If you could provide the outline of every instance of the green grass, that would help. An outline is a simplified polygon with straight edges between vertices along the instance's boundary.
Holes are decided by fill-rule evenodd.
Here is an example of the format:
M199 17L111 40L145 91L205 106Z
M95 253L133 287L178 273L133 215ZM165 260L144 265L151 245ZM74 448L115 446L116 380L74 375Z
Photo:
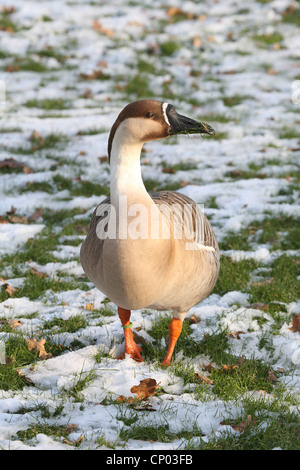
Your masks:
M34 351L29 351L26 341L22 336L16 335L9 335L5 341L6 357L7 364L0 364L0 390L17 390L22 389L30 384L26 377L18 373L18 370L28 364L34 363L38 357Z
M17 105L14 94L7 93L9 127L0 129L4 152L18 160L25 160L34 172L26 174L21 168L0 168L1 183L18 181L12 189L2 193L15 201L16 216L27 217L28 224L36 224L30 217L36 208L29 209L31 197L43 211L37 222L45 224L44 230L23 244L14 252L1 255L0 279L19 279L18 289L11 294L0 285L1 316L0 321L0 340L5 342L7 363L0 365L0 389L9 397L5 420L15 431L6 439L21 441L32 448L38 445L41 434L75 447L81 444L69 441L70 428L61 424L82 413L105 410L114 422L113 438L109 437L109 429L87 432L84 448L130 448L133 439L144 445L175 445L185 450L267 450L279 447L285 450L299 450L299 397L288 381L294 374L293 364L274 370L275 380L270 379L273 361L284 328L292 322L294 311L289 304L300 299L299 217L296 212L287 212L287 205L298 206L300 174L297 149L299 145L298 118L280 121L271 103L266 122L258 129L246 123L261 106L260 96L249 96L246 87L228 96L232 80L245 72L249 56L257 56L251 67L270 80L274 69L274 88L260 90L266 94L278 91L275 85L278 77L283 81L285 71L276 68L276 54L283 54L291 80L299 79L296 50L284 51L291 31L300 25L300 0L295 7L288 7L275 22L265 19L260 30L247 26L247 16L253 9L236 7L237 24L225 39L230 45L223 58L231 63L235 53L240 57L240 66L224 73L219 68L217 49L218 37L207 30L215 19L177 9L172 14L167 12L170 6L163 6L165 19L150 18L151 24L134 26L134 34L99 35L106 49L103 58L95 54L93 70L80 69L89 58L89 47L78 55L79 40L73 35L51 46L31 44L24 53L9 54L3 47L0 51L1 70L16 83L33 76L36 94L24 95L23 110L35 119L15 125L11 119ZM100 139L99 157L103 152L101 135L109 128L86 125L93 107L100 114L113 112L127 102L150 97L173 103L182 114L187 106L193 110L190 116L215 125L220 167L216 168L196 144L190 159L174 162L163 158L151 169L151 157L157 158L158 144L142 155L142 166L148 176L144 183L148 191L177 190L188 184L208 184L243 185L243 180L259 179L262 186L267 186L266 178L278 178L278 189L265 196L271 210L252 215L239 232L223 231L219 243L222 252L219 277L211 295L221 307L212 314L202 316L198 325L189 319L184 321L170 368L166 372L161 365L167 350L171 314L142 312L137 315L146 321L142 325L154 342L140 340L145 363L141 370L150 376L164 377L155 397L141 402L120 403L110 389L121 365L114 357L114 347L123 342L123 331L118 322L116 307L107 298L92 310L85 304L94 302L93 284L78 270L74 276L64 266L65 261L53 254L65 245L79 247L89 227L91 210L88 197L109 195L108 165L99 165L94 177L90 177L88 154L81 158L91 142ZM34 380L41 370L52 370L53 361L39 358L37 353L28 349L27 336L46 339L45 350L55 358L92 346L93 369L69 374L65 387L58 390ZM20 14L3 10L0 14L0 28L3 39L19 41L26 30L35 31L35 18L28 18L23 25ZM235 159L229 129L237 124L243 126L247 137L253 137L253 148L245 148L244 162ZM195 411L192 423L177 415L178 426L176 433L169 422L178 409L177 401L183 398L168 391L173 384L182 388L187 408ZM242 327L249 335L238 338L224 326L227 313L247 315L248 309L253 322ZM234 261L229 255L229 250L255 251L263 245L270 251L272 262L249 259ZM216 406L218 432L207 433L201 411L206 404ZM205 205L211 209L210 220L218 225L224 209L221 197L214 192ZM51 131L61 118L77 115L80 131ZM176 22L199 27L200 46L192 37L176 36ZM221 297L233 291L247 295L246 304L239 305L238 301L226 308ZM250 415L255 421L243 432L227 432L225 426L236 426ZM182 143L175 136L161 141L162 151ZM56 275L44 276L31 271L32 262L41 265L41 270L53 270ZM129 46L131 53L118 65L113 58ZM44 15L37 19L47 22L49 32L55 25L55 18ZM103 378L99 401L92 396L94 386ZM0 215L2 223L13 223L12 216L3 210ZM283 105L287 114L299 112L288 100ZM64 92L46 99L48 86ZM11 406L10 397L22 397L19 407ZM42 182L36 175L44 169L50 176ZM208 83L213 94L199 99L198 92L208 92ZM43 131L35 132L37 115L41 120ZM30 369L32 382L21 373L22 368ZM123 375L122 387L127 387L132 378ZM271 129L275 137L270 143L264 136ZM249 38L249 49L243 50L242 38ZM194 368L208 378L211 382L201 381ZM214 364L211 370L203 370L203 361ZM12 317L22 322L18 327L8 322ZM99 2L89 1L89 9L98 8ZM127 8L139 7L139 2L131 0ZM247 347L251 338L254 342L253 355ZM203 166L204 175L196 179L194 169L199 173ZM78 255L70 260L79 269ZM247 357L238 357L242 349L247 348ZM265 57L266 50L274 55L274 61ZM291 340L297 341L298 333L290 332ZM256 0L262 4L271 4L271 0ZM178 180L178 171L183 171L182 182ZM204 174L213 166L207 181ZM268 5L256 5L264 12ZM76 197L83 208L73 204ZM19 204L19 195L28 205ZM149 33L158 40L147 40ZM282 206L281 213L272 203ZM217 170L217 179L211 176Z
M286 413L276 413L276 419L269 418L265 420L266 424L263 428L259 428L259 424L263 421L258 419L254 426L249 428L243 433L237 433L234 435L227 433L222 438L214 438L207 443L204 442L196 447L200 450L258 450L271 450L275 448L280 448L284 450L300 450L299 431L300 422L298 416L294 414L285 412ZM234 421L234 424L238 424L245 420L248 416L242 416Z
M298 26L300 26L300 8L297 8L293 11L288 11L283 14L283 18L282 19L283 23L289 23Z
M24 106L31 108L37 108L49 111L50 110L61 110L70 109L71 105L69 101L62 99L43 99L45 100L30 99L24 103Z
M46 329L51 330L51 329L55 330L55 334L68 332L69 333L73 333L83 328L85 328L88 324L87 318L82 315L75 315L66 320L64 320L60 318L54 318L53 320L47 321L45 322L44 327Z
M300 261L298 258L294 258L283 255L271 263L271 269L267 279L257 283L252 283L250 290L251 297L253 302L261 302L267 304L274 301L288 303L297 300L300 296L300 284L298 278L300 274Z
M255 35L253 36L253 40L257 42L261 43L265 45L273 45L277 43L280 43L284 38L280 33L276 32L272 34Z
M178 43L172 40L170 40L160 44L160 46L161 54L167 56L171 56L176 52L179 50L180 46Z
M19 287L17 291L13 293L12 298L19 298L26 297L30 300L36 300L43 294L50 289L54 293L61 292L78 288L84 290L88 289L86 283L79 281L75 279L70 280L66 280L62 277L58 279L53 279L49 277L39 276L34 273L32 273L31 270L23 274L25 278L23 285ZM0 292L0 300L3 301L7 300L10 297L3 286ZM49 262L47 257L46 259L48 263L54 260L56 261L53 256ZM38 262L44 261L44 259L35 258L40 260Z
M225 256L221 256L220 265L220 274L214 289L213 292L218 294L223 295L230 291L240 291L244 292L249 285L251 274L254 269L258 267L258 263L252 260L233 261L230 257Z
M138 74L130 78L128 82L124 88L124 92L129 96L133 96L137 99L150 98L153 96L153 92L151 89L149 76L143 73L138 73Z

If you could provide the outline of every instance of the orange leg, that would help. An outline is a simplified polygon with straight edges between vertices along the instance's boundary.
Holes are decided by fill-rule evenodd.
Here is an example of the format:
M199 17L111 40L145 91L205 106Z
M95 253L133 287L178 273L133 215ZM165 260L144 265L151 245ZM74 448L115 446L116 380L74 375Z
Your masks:
M123 354L117 359L123 359L125 356L125 354L129 354L134 359L139 362L143 362L143 359L140 354L141 348L135 343L131 329L131 325L130 319L131 311L118 307L118 313L124 330L125 344L125 350Z
M179 336L180 336L182 329L182 323L181 319L173 318L169 326L170 338L167 353L165 358L163 362L162 363L163 366L170 366L170 363L173 352L177 341Z

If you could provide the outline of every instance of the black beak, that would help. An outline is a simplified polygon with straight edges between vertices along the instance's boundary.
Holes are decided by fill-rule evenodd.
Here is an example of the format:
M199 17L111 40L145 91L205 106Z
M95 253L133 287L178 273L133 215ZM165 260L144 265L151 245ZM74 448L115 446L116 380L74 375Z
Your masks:
M166 111L167 117L170 124L170 128L169 131L170 135L185 134L206 134L213 135L215 134L215 130L207 124L202 122L198 122L190 118L181 115L177 113L173 105L168 104Z

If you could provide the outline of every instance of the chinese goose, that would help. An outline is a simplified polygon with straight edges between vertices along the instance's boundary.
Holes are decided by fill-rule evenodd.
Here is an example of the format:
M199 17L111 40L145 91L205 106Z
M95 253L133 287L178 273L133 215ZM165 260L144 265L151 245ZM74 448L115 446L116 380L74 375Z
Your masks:
M134 342L130 320L131 310L147 308L174 312L169 326L170 338L167 353L162 365L169 366L174 348L182 329L182 323L189 309L207 297L213 288L217 279L219 270L219 249L212 226L193 200L177 192L164 191L149 195L145 188L141 174L140 155L144 143L179 134L214 134L214 129L202 122L198 122L177 113L173 105L153 100L140 100L129 104L122 110L111 129L108 142L108 154L111 168L110 197L101 202L93 214L87 236L82 245L80 254L81 264L87 276L101 292L118 305L119 318L124 329L125 343L125 353L138 361L142 361L141 348Z

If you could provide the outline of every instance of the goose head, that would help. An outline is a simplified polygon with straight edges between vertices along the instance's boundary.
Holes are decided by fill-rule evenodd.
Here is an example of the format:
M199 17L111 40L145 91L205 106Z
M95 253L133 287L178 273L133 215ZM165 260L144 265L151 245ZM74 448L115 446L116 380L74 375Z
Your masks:
M141 146L145 143L154 140L162 139L172 135L185 134L207 134L212 135L216 132L207 124L202 122L198 122L188 117L179 114L173 105L168 103L154 100L139 100L128 104L121 112L117 118L111 129L108 142L108 154L110 158L112 146L117 140L119 145L137 145Z

